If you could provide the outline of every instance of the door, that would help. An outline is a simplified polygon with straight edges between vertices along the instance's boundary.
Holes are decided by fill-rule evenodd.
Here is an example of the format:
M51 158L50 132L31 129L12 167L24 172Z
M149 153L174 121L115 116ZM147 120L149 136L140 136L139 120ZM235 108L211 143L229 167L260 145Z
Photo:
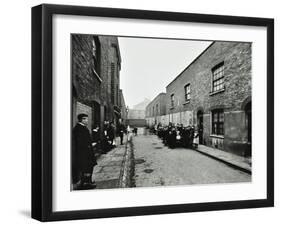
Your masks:
M200 109L200 112L199 110L197 114L198 128L199 140L199 144L203 144L203 113Z

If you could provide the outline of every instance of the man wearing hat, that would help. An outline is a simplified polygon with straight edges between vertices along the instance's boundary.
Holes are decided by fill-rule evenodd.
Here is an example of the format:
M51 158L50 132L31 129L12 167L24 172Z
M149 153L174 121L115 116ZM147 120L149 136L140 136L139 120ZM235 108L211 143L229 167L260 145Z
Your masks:
M74 190L91 189L96 187L95 183L93 183L91 177L92 177L93 167L97 164L94 153L92 149L92 145L90 133L87 127L88 121L88 114L79 114L77 118L78 122L73 130L72 139L72 172L73 186Z

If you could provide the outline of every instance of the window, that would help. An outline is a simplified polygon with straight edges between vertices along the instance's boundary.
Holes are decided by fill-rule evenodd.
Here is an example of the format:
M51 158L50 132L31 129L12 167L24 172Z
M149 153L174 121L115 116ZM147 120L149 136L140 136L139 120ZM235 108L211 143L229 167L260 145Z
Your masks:
M217 135L223 135L224 133L224 113L223 109L217 109L212 111L212 134Z
M98 59L97 54L97 45L95 40L92 40L92 51L94 62L94 69L97 73L98 60L97 57Z
M188 84L184 86L185 96L185 101L189 101L190 99L190 84Z
M214 92L219 91L224 89L224 64L223 62L219 64L212 69L212 73L213 77L212 81L213 81L212 87L212 91Z
M156 115L159 115L159 107L157 103L156 106Z
M97 56L97 47L94 39L92 42L92 53L95 59Z
M171 97L171 107L174 107L174 100L175 102L174 98L174 94L172 94Z

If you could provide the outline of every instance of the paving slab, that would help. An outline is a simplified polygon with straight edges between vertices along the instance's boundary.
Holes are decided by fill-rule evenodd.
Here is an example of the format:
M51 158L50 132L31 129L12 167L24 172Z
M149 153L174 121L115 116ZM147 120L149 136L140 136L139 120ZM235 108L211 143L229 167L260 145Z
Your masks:
M107 180L99 181L96 182L98 190L99 189L105 189L114 188L118 187L119 181L119 179L111 179Z
M229 165L235 168L239 169L243 171L251 174L252 170L252 166L251 159L252 158L239 156L225 151L210 147L203 145L198 145L197 151L198 151L203 154L205 154L216 159Z
M97 185L97 189L116 188L118 188L122 169L126 151L126 139L124 139L125 143L125 145L120 145L120 142L118 138L116 140L116 147L111 150L105 154L102 154L97 160L97 164L94 168L93 173L93 181L94 179Z

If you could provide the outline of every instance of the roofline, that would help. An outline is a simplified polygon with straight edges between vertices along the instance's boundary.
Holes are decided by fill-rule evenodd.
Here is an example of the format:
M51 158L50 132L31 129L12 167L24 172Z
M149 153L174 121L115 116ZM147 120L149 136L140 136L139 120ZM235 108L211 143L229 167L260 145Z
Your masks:
M166 95L166 93L164 92L159 93L152 101L148 102L150 103L146 106L146 108L154 101L161 95Z
M209 49L216 41L213 41L210 45L206 47L207 48L203 50L190 64L179 73L179 75L174 78L166 87L167 88L169 86L180 77L183 73L184 72L193 64Z

